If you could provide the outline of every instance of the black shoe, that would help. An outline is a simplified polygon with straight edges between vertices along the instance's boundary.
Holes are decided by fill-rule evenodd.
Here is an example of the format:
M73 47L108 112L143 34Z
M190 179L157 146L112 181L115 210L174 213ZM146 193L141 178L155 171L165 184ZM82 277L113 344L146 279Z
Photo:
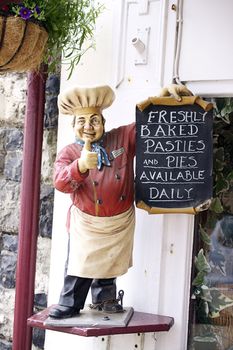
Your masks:
M80 311L81 310L74 307L71 307L67 306L57 305L50 310L49 315L50 317L59 319L68 318L73 316L77 314L79 314Z
M103 303L103 308L101 309L105 312L110 313L117 313L124 312L124 308L123 310L122 304L121 306L117 301L118 300L114 300L112 301L108 301Z
M119 305L117 298L116 300L112 300L103 302L101 303L95 304L91 304L89 305L90 309L94 310L101 311L109 313L115 313L124 312L123 306L120 303Z
M110 313L117 313L124 312L123 306L123 302L124 292L125 291L121 290L118 293L118 298L113 300L105 301L103 304L103 308L101 309L105 312ZM119 301L120 303L120 304L118 303Z

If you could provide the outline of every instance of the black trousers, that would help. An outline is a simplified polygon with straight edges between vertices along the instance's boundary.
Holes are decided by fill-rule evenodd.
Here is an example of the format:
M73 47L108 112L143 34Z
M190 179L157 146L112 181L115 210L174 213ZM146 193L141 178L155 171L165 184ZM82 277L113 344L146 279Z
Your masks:
M66 275L64 279L64 283L62 291L60 295L59 303L60 305L74 307L78 309L83 309L86 299L88 293L91 286L92 299L92 303L95 304L110 300L116 299L116 278L106 279L95 279Z

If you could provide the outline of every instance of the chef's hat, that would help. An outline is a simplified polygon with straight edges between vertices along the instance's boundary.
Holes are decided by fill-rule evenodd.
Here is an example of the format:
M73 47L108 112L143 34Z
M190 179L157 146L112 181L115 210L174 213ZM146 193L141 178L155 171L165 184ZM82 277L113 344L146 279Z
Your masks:
M105 85L106 86L86 87L74 87L67 90L59 94L58 99L58 103L59 111L63 114L73 115L96 114L101 114L103 109L107 108L111 105L115 98L115 94L113 90L109 86Z

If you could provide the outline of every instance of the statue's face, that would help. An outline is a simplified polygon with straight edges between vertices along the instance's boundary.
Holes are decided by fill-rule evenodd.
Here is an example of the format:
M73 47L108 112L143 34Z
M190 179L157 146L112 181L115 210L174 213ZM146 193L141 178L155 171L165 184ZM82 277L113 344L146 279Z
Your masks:
M76 116L76 118L74 128L75 134L77 138L83 141L84 141L88 139L92 142L98 141L102 136L104 132L104 125L102 116L99 114L93 114L91 115L80 115Z

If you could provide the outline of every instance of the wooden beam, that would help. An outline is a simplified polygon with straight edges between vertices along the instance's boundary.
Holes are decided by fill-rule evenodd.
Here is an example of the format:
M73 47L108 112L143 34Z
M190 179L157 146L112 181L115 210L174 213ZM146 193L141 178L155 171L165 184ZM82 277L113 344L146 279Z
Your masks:
M44 114L46 74L41 72L28 73L27 94L28 92L25 123L24 128L24 142L23 157L22 176L20 198L20 221L18 241L18 253L16 277L16 289L14 319L13 342L13 350L30 350L32 336L31 328L27 326L27 318L31 316L33 311L34 297L34 289L36 262L37 239L38 233L39 211L40 187L41 159L42 150L43 128Z

